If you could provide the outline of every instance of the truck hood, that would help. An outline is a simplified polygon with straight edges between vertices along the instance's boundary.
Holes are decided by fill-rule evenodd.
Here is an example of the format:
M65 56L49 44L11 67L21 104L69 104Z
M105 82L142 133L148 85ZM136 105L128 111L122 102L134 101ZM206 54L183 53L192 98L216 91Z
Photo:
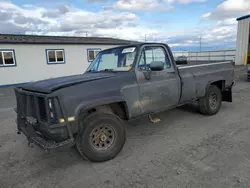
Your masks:
M113 73L85 73L85 74L70 76L55 78L39 81L26 84L20 87L23 88L25 90L43 93L47 94L51 93L56 90L63 88L81 83L88 82L113 77L116 75Z

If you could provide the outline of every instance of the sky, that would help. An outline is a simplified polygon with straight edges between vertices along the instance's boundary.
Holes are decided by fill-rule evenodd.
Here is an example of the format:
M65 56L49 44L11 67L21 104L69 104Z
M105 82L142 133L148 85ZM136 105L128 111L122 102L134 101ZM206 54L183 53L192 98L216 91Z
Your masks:
M194 50L199 49L201 44L202 50L217 49L231 49L235 48L237 28L237 23L236 18L245 15L250 14L250 0L59 0L20 0L0 1L0 33L15 34L55 35L60 36L80 36L111 37L137 41L158 42L168 43L173 50Z

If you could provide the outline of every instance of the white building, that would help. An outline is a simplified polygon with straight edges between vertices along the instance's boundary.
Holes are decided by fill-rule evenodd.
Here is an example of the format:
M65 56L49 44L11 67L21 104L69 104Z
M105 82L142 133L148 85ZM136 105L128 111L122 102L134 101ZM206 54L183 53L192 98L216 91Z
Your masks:
M50 36L17 35L0 35L0 86L8 86L23 83L39 80L56 77L78 74L83 73L101 49L102 50L117 46L129 44L132 42L131 41L109 38L87 37L72 37Z
M250 52L250 15L247 15L239 18L237 18L238 24L237 38L236 51L236 60L235 64L238 65L248 64L246 63L249 62Z

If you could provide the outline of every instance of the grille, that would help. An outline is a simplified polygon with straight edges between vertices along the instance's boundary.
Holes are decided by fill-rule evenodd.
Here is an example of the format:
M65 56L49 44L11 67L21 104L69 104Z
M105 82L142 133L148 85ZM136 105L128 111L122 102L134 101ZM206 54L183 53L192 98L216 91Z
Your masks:
M46 105L45 98L41 97L38 97L39 114L40 116L41 121L46 122L48 122L47 112L46 108L47 110Z
M48 122L48 118L46 108L46 101L44 97L39 97L37 96L24 93L20 93L16 91L17 105L17 111L20 116L21 114L21 117L33 117L39 120L44 122Z
M28 95L27 98L27 116L34 117L36 117L37 118L35 106L35 101L34 96Z
M49 98L45 97L47 96L36 95L32 93L18 90L19 89L15 89L15 91L17 102L17 110L18 116L19 118L32 117L36 119L40 122L49 123L55 124L59 122L57 118L62 117L62 114L59 101L57 97Z

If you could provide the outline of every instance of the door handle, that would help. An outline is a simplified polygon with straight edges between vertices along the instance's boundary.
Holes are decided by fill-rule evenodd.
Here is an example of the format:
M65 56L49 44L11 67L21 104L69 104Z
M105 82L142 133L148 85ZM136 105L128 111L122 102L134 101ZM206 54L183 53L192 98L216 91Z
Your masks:
M146 80L150 80L151 78L151 71L147 71L143 72L143 73Z
M168 72L166 73L175 74L175 71L170 71L172 72Z

